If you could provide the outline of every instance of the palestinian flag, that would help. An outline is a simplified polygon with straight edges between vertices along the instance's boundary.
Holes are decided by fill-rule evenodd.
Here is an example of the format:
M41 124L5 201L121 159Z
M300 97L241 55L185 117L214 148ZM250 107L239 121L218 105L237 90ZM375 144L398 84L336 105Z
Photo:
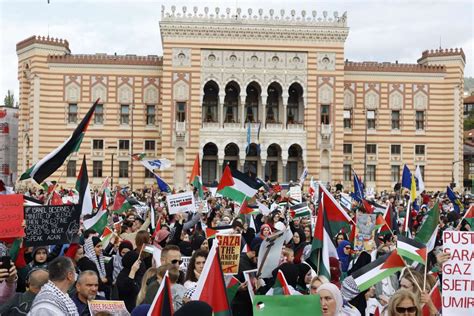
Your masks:
M300 204L290 206L290 216L293 218L298 218L308 216L312 215L311 214L310 210L306 201L302 203L298 203Z
M63 205L63 203L61 195L56 191L55 190L52 194L52 197L49 204L52 205L58 206Z
M167 270L154 299L146 316L172 316L174 312L173 309L173 299L171 291L171 284L169 278L169 273Z
M442 312L442 299L440 290L439 285L440 285L439 280L433 287L429 293L431 300L436 308L437 308L438 312ZM425 303L422 308L422 315L424 316L428 316L432 315L428 306Z
M126 198L121 191L122 190L117 190L112 208L113 212L119 214L125 212L131 208L131 204L130 203Z
M208 228L207 227L205 232L206 234L206 238L214 238L218 233L221 234L230 234L233 230L232 228L216 229ZM227 227L229 227L228 225Z
M237 278L232 275L224 275L226 286L227 296L230 302L231 301L232 301L237 293L238 289L241 284L241 283Z
M332 195L324 186L320 186L320 195L322 194L321 202L319 204L323 203L329 224L331 228L331 232L336 233L343 229L348 232L350 228L350 223L352 222L351 218L340 204L336 200ZM334 236L333 234L329 236Z
M138 153L136 154L132 154L131 156L133 161L139 161L143 160L146 156L146 154L144 153Z
M196 289L192 296L192 300L204 301L212 307L213 315L218 316L231 316L232 314L226 290L226 285L219 259L217 242L214 242L209 253L202 272L197 283Z
M378 215L376 221L376 226L377 232L378 234L382 234L384 235L390 233L391 225L392 221L391 214L391 208L388 204L383 215L379 214Z
M242 214L250 214L256 211L258 211L258 208L253 208L250 206L248 204L247 200L244 200L239 210L239 213Z
M327 209L324 204L324 197L319 204L319 207L317 219L314 231L314 236L312 244L310 257L306 260L319 275L323 275L330 279L331 279L329 258L332 257L338 258L337 251L331 236L335 235L331 229L331 226L329 222ZM325 193L320 193L320 195Z
M107 210L107 196L105 191L103 191L101 200L100 201L98 207L99 210Z
M258 189L260 186L257 182L246 175L237 170L231 170L228 164L225 168L219 184L217 188L217 193L220 193L222 196L227 197L242 204L244 200L252 198L256 194Z
M201 200L204 198L203 188L201 175L200 172L200 163L199 154L197 154L194 163L191 174L189 179L189 183L193 185L194 188L197 189L198 194Z
M472 232L474 229L474 205L473 206L472 204L466 213L467 214L463 217L470 226Z
M396 249L390 253L380 257L374 261L354 272L352 275L356 284L358 288L361 292L366 290L375 284L379 282L389 276L401 270L406 266L403 260L398 254Z
M93 210L93 205L90 191L89 180L87 170L86 158L84 154L82 165L78 175L75 188L79 193L79 201L78 206L81 210L81 215L91 214Z
M27 264L24 257L26 249L26 248L23 244L23 239L21 238L15 238L13 242L11 247L9 250L9 254L17 269L21 269L24 268Z
M362 202L363 207L366 213L369 214L373 214L375 209L366 199L363 199Z
M95 110L97 104L99 100L99 98L89 110L85 116L76 128L71 136L62 144L52 152L45 157L30 168L21 176L20 180L31 178L38 183L41 183L58 169L62 165L69 155L79 150L81 144Z
M415 237L415 240L421 243L426 245L427 251L428 253L434 249L438 232L439 227L439 223L440 213L438 203L435 203L432 209L426 213L426 217Z
M113 232L107 225L104 229L102 234L100 238L102 242L103 247L105 248L108 244L113 234Z
M47 192L49 194L53 191L55 187L57 182L55 181L46 181L42 183L41 186L45 192Z
M397 239L397 250L399 255L408 259L418 262L422 264L426 264L427 256L427 252L426 245L412 239L410 239L400 234Z
M278 270L275 282L273 286L273 295L291 295L290 291L289 286L284 275L281 270Z
M106 210L99 210L94 216L84 221L83 224L85 229L94 229L101 236L104 231L104 230L108 224L108 215Z

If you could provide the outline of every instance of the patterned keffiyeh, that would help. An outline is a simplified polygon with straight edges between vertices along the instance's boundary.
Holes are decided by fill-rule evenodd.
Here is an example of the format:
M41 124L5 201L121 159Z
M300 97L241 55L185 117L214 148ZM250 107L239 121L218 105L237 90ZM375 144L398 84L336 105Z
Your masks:
M78 315L78 312L76 306L70 297L66 294L61 291L53 282L49 281L49 282L45 284L37 295L34 300L33 305L39 305L42 303L53 304L60 309L63 313L63 315Z
M102 278L106 277L105 265L103 253L102 253L98 256L96 255L93 244L92 237L91 237L86 240L85 241L84 248L85 256L95 263L96 266L99 273L100 278Z

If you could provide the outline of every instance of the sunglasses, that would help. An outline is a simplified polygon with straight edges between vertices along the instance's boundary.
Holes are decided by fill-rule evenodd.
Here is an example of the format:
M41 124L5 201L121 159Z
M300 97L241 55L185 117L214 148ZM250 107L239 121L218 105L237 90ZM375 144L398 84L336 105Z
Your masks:
M171 261L171 264L175 264L179 263L181 265L183 262L183 260L181 260L175 259Z
M397 314L398 313L403 314L408 312L409 313L416 313L416 308L415 306L412 306L408 307L396 307Z
M349 250L353 249L349 246L344 247L345 249Z

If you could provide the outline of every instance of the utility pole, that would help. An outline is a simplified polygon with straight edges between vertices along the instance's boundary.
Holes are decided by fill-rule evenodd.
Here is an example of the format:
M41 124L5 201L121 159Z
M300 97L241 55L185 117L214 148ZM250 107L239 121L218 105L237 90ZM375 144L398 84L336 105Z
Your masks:
M135 109L134 97L132 101L131 112L131 137L130 144L131 148L130 153L130 173L128 179L129 177L131 188L132 193L133 191L133 157L132 159L133 152L133 148L134 128L134 107Z

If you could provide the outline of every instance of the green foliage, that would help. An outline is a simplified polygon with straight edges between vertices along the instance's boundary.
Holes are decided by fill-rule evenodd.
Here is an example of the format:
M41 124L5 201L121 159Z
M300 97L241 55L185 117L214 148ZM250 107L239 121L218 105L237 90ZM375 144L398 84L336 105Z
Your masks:
M14 105L14 97L13 93L9 90L8 90L7 94L4 99L4 105L9 107L13 107Z

